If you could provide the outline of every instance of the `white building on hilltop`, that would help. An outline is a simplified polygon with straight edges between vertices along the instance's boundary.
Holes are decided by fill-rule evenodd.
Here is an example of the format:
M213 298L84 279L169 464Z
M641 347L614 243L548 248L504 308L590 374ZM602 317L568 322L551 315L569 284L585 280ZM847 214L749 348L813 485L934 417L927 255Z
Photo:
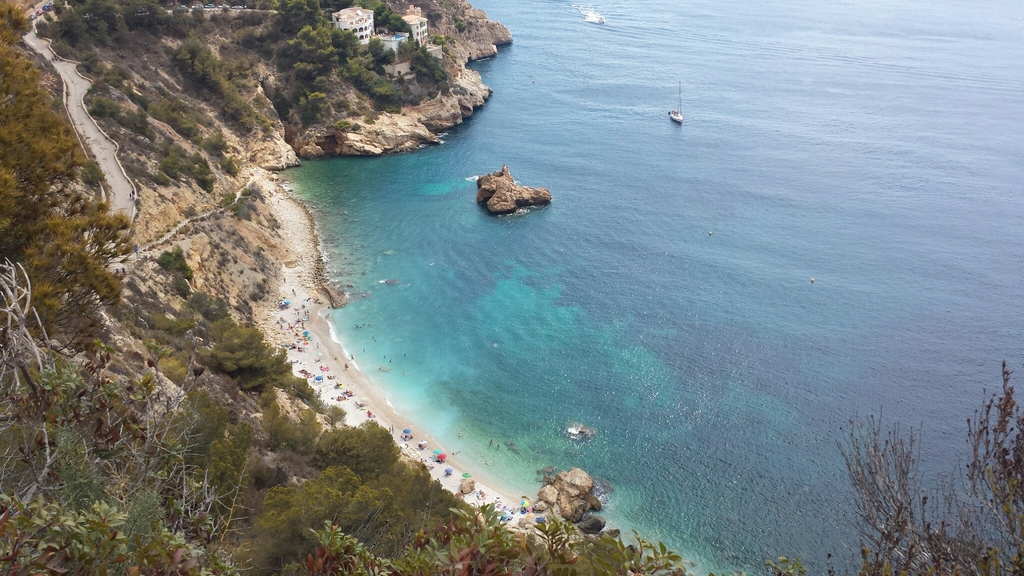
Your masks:
M414 5L410 5L406 13L403 17L403 20L408 23L411 29L412 38L420 45L426 45L427 41L427 19L422 14L422 10Z
M374 31L374 14L372 10L356 7L351 7L332 13L332 25L336 28L343 30L351 30L359 40L362 45L368 44L369 40L372 36Z

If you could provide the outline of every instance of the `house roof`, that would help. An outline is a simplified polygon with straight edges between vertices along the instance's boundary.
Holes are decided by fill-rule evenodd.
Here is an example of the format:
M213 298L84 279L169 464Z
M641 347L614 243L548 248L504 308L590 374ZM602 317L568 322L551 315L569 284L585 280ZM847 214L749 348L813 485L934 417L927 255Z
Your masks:
M373 11L357 7L351 7L349 8L343 9L333 13L333 16L340 18L346 18L373 17Z

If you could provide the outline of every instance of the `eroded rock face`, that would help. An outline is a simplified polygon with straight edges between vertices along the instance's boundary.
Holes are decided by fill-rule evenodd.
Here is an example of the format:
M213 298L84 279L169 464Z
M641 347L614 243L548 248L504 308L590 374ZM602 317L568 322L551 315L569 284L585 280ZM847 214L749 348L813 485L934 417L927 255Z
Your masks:
M467 478L465 478L460 481L460 492L463 494L469 494L475 491L475 480Z
M480 177L477 181L478 190L477 195L477 202L485 205L492 214L504 214L513 212L519 208L536 205L546 204L551 201L551 193L546 189L520 186L515 183L506 164L500 171Z
M556 505L559 515L572 522L580 522L586 513L594 509L599 509L600 502L596 508L593 502L597 500L592 493L594 481L586 472L578 468L574 468L568 471L564 471L555 476L553 482L543 487L538 494L540 500L551 505Z

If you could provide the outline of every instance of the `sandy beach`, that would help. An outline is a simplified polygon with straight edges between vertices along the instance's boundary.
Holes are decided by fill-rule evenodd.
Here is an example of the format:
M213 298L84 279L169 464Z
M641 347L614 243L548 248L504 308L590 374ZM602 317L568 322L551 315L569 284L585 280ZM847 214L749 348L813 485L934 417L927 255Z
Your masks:
M295 374L307 379L328 406L339 406L346 412L345 425L357 426L371 418L390 432L405 457L424 466L448 490L456 494L460 493L460 484L466 473L475 481L475 490L463 497L473 505L495 504L499 508L517 512L524 495L532 502L536 499L536 486L517 493L481 483L474 463L449 452L438 442L394 410L385 396L359 368L359 357L354 358L334 338L328 317L329 307L320 296L318 272L323 261L312 215L282 186L278 175L267 173L260 178L266 201L287 233L294 259L282 263L284 279L279 289L278 301L286 300L291 303L285 308L276 305L259 311L258 322L270 342L286 349ZM443 464L435 461L434 450L440 450L447 456ZM411 430L411 439L403 439L405 429Z

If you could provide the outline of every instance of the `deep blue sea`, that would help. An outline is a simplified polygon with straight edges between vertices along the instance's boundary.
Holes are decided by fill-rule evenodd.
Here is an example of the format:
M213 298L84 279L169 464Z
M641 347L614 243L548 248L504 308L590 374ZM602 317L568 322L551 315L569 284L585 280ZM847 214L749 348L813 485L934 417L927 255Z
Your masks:
M535 471L544 466L580 466L614 486L604 515L614 524L666 541L704 570L753 570L780 554L800 556L819 569L831 551L842 565L858 547L845 471L837 446L852 420L875 414L922 430L926 471L947 471L966 451L965 420L999 382L1000 362L1024 363L1024 4L1016 0L605 0L592 4L608 21L589 25L567 1L479 0L474 4L510 28L516 41L496 57L473 65L496 92L486 106L436 146L396 157L323 159L290 172L299 193L319 215L334 278L352 286L352 304L334 313L340 337L398 410L510 486L536 489ZM509 217L492 217L476 206L474 177L504 165L525 185L549 187L556 200L548 207ZM597 439L579 446L560 433L569 420L596 427ZM685 124L668 121L682 81Z

